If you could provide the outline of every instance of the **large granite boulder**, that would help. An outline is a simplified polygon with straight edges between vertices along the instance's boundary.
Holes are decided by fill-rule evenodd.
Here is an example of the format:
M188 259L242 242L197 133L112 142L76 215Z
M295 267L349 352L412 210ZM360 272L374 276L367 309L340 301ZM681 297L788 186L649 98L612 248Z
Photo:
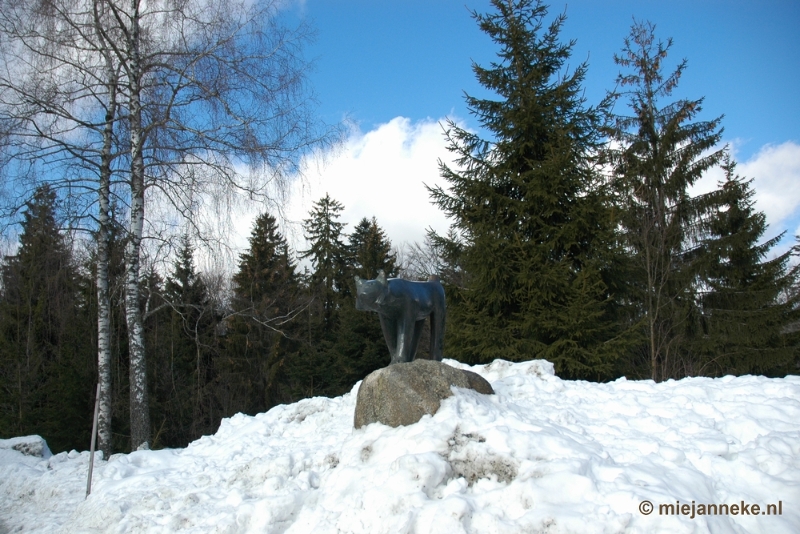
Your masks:
M473 389L484 394L494 394L492 387L484 378L473 372L454 368L438 361L417 359L411 362L394 364L373 372L364 379L358 391L354 421L355 429L374 422L379 422L394 427L416 423L426 414L434 414L439 409L441 400L452 396L451 386Z

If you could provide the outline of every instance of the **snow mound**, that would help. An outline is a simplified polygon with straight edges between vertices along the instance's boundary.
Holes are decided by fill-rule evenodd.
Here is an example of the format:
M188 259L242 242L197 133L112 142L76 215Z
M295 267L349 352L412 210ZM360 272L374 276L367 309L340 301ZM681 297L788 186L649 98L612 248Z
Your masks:
M490 382L497 394L488 396L456 387L454 396L443 401L439 411L411 426L392 428L376 423L354 431L353 415L358 385L343 397L308 399L251 417L240 414L223 421L217 433L197 440L184 449L135 452L96 462L92 495L84 501L88 453L61 453L48 459L35 459L10 450L0 453L0 532L103 532L440 533L787 532L800 532L800 376L775 379L760 377L695 378L664 382L618 380L607 384L560 380L548 361L515 363L499 360L484 366L469 366L447 359L447 364L479 373ZM681 514L680 504L747 505L748 514ZM756 503L763 512L772 504L770 515L752 514ZM645 515L644 501L652 503L655 510Z
M8 439L0 439L0 450L5 449L12 449L26 455L46 459L50 458L52 454L46 442L41 436L35 435L19 437Z

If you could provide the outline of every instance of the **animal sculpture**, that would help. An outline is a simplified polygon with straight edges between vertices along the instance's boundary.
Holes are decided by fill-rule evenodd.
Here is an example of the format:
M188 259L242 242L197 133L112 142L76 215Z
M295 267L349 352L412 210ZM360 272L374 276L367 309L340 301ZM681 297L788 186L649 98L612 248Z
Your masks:
M432 277L426 282L417 282L394 278L387 279L382 269L375 280L364 280L355 275L356 289L356 310L378 312L383 334L391 356L390 364L409 362L414 359L426 318L430 317L430 359L438 361L442 359L446 309L444 289L437 276Z

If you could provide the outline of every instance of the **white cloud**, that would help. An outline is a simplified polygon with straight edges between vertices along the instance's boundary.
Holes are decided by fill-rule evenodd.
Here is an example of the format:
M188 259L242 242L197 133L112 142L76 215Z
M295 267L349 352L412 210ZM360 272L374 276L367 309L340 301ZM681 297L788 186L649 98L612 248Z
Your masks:
M441 159L450 163L451 154L446 150L440 121L430 119L416 122L403 117L396 118L365 133L355 128L338 153L327 155L327 163L315 168L312 162L307 165L306 180L295 182L285 213L284 232L294 249L303 249L307 246L302 236L302 220L307 218L313 204L327 193L345 206L341 220L347 224L345 231L350 232L361 218L374 216L394 245L422 241L428 226L441 233L446 233L449 222L441 211L430 203L430 197L424 185L448 185L439 175L437 160ZM737 174L754 179L756 208L766 214L769 225L768 237L786 229L800 231L800 145L791 141L778 145L765 145L755 156L737 165ZM239 251L246 247L255 212L243 210L235 217L238 237L234 240ZM713 190L725 176L720 168L709 171L692 189L692 195ZM794 239L788 234L780 249L788 248L787 241Z
M700 179L696 181L694 185L689 188L689 194L692 196L696 196L712 192L718 188L719 184L725 180L725 175L723 170L719 167L713 167L704 173Z
M786 230L791 230L800 223L800 169L800 145L791 141L777 145L766 145L757 153L748 160L737 163L736 173L743 177L753 179L754 196L756 209L765 213L769 226L768 237ZM691 195L696 195L709 192L717 188L719 183L725 180L723 169L716 167L707 172L690 190ZM736 142L731 143L734 158L736 155Z
M784 237L769 254L770 258L783 254L795 244L795 236L800 234L800 144L792 141L788 141L778 145L765 145L748 160L737 162L736 173L745 178L753 178L755 209L764 213L769 227L762 239L769 239L785 231ZM721 168L717 167L708 171L689 191L693 196L714 190L724 179L724 173ZM737 143L735 140L730 144L735 159Z
M296 183L287 212L288 225L286 229L288 236L298 247L303 248L302 231L298 230L300 222L307 217L313 203L328 194L345 206L340 220L347 223L346 232L350 231L364 217L375 217L394 245L415 241L422 242L427 226L443 233L450 226L443 213L430 203L430 198L425 185L445 184L439 175L437 160L449 161L450 153L446 150L440 121L428 120L413 122L403 117L396 118L366 133L354 130L341 150L322 168L307 172L307 182Z
M795 225L800 214L800 145L791 141L776 145L766 145L748 161L739 163L736 171L743 176L754 178L755 197L757 209L764 212L773 231L781 231Z

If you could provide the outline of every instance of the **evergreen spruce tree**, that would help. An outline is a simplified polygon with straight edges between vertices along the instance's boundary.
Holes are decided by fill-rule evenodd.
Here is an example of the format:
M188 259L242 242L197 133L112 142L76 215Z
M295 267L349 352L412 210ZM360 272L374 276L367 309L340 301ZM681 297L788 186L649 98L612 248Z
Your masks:
M279 397L279 376L292 347L289 333L293 327L293 321L300 308L297 300L298 284L295 264L289 254L288 245L278 228L276 219L266 212L256 219L249 241L249 249L241 255L238 271L233 278L232 316L228 322L226 350L216 361L218 377L217 397L225 417L240 411L252 414L264 411L276 403Z
M152 264L140 273L140 307L142 315L142 342L153 357L146 359L146 371L148 399L147 420L149 422L147 447L153 449L165 446L172 431L171 425L182 423L173 419L168 404L168 394L158 398L157 386L170 380L170 370L162 364L161 356L170 354L171 348L170 311L163 299L165 280ZM128 420L131 427L130 440L126 445L126 450L134 450L135 433L133 429L137 421L130 414ZM129 392L132 386L130 368L134 366L131 360L131 354L129 349L125 363L129 370L127 384ZM129 415L131 402L130 393L128 397ZM165 390L173 385L164 385ZM130 336L127 345L130 349Z
M214 411L211 404L210 385L213 379L212 366L212 351L214 343L215 317L206 286L194 266L194 248L188 236L184 236L171 272L164 285L164 299L166 306L163 321L165 327L160 340L160 349L154 359L157 368L152 374L156 380L153 405L160 408L155 415L158 440L154 440L154 446L181 447L215 429Z
M384 271L387 277L393 277L397 275L396 255L392 251L391 243L374 217L370 220L365 217L355 227L353 232L349 237L348 249L349 253L349 271L348 281L352 276L357 275L364 279L374 279L380 270Z
M798 346L798 334L790 328L799 320L798 295L792 292L800 274L800 265L790 265L791 256L797 252L797 246L767 261L768 252L779 242L783 233L759 244L767 228L765 214L754 209L752 179L746 180L735 174L735 163L726 152L722 167L726 176L721 188L724 204L708 221L701 275L702 291L700 300L702 313L699 334L692 342L690 350L698 374L708 376L755 374L783 375L792 371Z
M357 275L364 279L374 279L380 270L384 271L387 277L393 277L397 275L396 255L392 252L392 244L373 216L372 220L364 218L355 226L353 233L349 235L347 263L347 296L342 301L340 312L340 325L335 342L331 349L334 355L334 360L340 368L340 382L335 393L340 394L349 391L356 382L364 378L371 372L387 365L389 360L388 351L377 315L355 309L355 285L353 276Z
M294 395L305 397L316 395L333 395L341 393L342 367L334 348L341 326L341 309L349 294L348 275L348 252L343 231L345 224L339 221L343 206L327 194L314 204L308 218L303 221L304 235L310 246L298 256L310 260L312 268L305 281L309 301L303 319L303 347L291 370Z
M465 269L464 290L448 290L448 320L445 352L451 357L477 362L501 358L513 360L544 358L554 362L560 375L572 377L608 378L615 359L626 343L612 317L613 296L609 291L614 249L614 235L608 208L590 157L599 145L599 114L595 108L586 107L581 94L587 68L584 63L569 73L567 67L573 43L562 44L558 37L565 18L562 14L545 27L546 6L534 0L492 1L495 13L474 15L481 29L498 45L498 61L488 67L472 66L480 85L496 94L495 99L466 96L469 109L491 136L488 140L449 121L446 135L450 151L456 155L457 169L440 163L440 172L449 184L449 192L439 187L430 189L433 200L454 222L453 238L435 237L453 263Z
M655 381L682 376L691 371L685 350L689 339L696 335L698 254L703 220L719 206L721 199L717 192L692 198L687 190L708 170L719 163L723 150L714 150L721 137L720 118L707 121L693 121L701 110L702 100L679 100L662 106L660 100L671 96L686 66L685 60L670 74L664 74L664 63L672 42L656 42L653 24L636 22L632 28L621 55L614 56L616 63L632 72L618 76L618 86L629 89L624 93L611 93L611 100L627 94L632 114L612 116L608 135L618 146L605 152L614 168L613 180L618 196L625 243L635 265L630 285L632 300L641 308L647 342L642 351L647 355L641 363L634 362L634 373L643 368Z
M94 360L91 340L85 335L89 328L80 295L78 277L69 246L59 229L56 218L57 203L55 193L47 186L41 186L27 203L16 255L7 258L2 268L2 296L0 303L0 426L7 436L34 434L43 435L54 452L73 448L85 449L89 443L94 396Z
M318 316L312 322L317 323L322 330L318 337L330 339L335 336L337 310L347 286L346 260L347 252L343 239L344 224L338 220L344 207L326 193L325 197L314 203L309 219L304 220L303 224L305 236L311 247L299 255L302 259L310 259L313 268L309 283L313 296L318 305L311 308Z
M289 253L288 244L279 230L276 219L265 212L256 219L249 241L249 248L240 256L239 269L233 278L234 286L234 306L239 311L251 309L265 322L270 320L276 330L289 311L291 299L296 288L296 267Z

